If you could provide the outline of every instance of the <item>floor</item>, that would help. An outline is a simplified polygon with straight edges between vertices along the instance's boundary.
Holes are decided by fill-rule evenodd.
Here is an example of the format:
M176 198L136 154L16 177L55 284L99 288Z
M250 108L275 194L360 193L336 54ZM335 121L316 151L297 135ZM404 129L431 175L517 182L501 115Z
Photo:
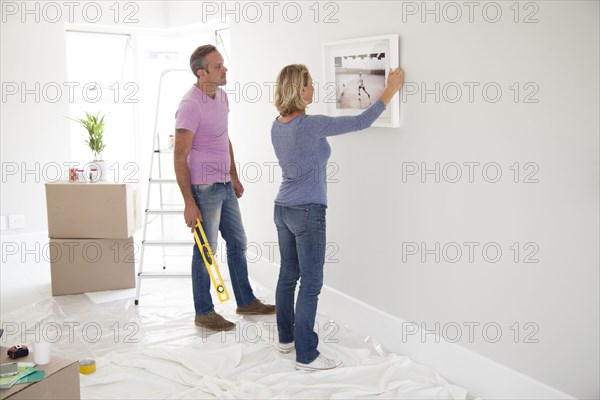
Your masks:
M1 319L5 333L1 340L4 347L23 342L31 346L37 333L54 339L52 354L74 359L95 358L98 368L92 375L80 375L82 399L133 398L323 398L467 399L467 390L450 384L428 367L414 363L407 357L389 353L373 339L360 337L348 327L319 313L316 326L320 339L319 350L325 355L343 360L344 367L329 371L311 372L295 371L295 353L281 354L275 349L276 337L275 316L242 317L235 314L235 303L231 301L221 304L215 299L217 311L236 324L236 329L227 333L206 332L192 323L194 316L189 279L152 279L143 281L139 306L134 305L135 289L51 297L49 265L44 259L10 259L4 245L1 272ZM252 280L256 296L273 303L273 292Z

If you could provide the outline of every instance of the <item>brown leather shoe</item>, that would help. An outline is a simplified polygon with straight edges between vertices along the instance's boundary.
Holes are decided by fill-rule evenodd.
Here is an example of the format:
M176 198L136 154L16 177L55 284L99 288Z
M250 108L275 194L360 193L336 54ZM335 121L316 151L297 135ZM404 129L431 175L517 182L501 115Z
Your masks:
M258 299L254 299L256 300L247 306L243 307L239 307L235 310L237 314L251 314L256 315L260 314L265 315L274 314L276 311L276 306L274 305L265 304Z
M226 331L231 330L235 328L235 324L225 319L220 315L213 311L212 311L207 314L203 315L195 315L195 324L210 330L217 331Z

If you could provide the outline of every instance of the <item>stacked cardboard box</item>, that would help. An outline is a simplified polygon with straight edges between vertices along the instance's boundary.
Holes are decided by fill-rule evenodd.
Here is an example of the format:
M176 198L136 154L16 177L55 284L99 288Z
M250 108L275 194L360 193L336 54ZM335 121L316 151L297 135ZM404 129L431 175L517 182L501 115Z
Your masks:
M49 256L51 264L52 295L60 295L129 288L135 287L135 245L132 237L134 228L133 209L133 194L131 185L116 183L79 183L60 182L46 184L46 192L49 238Z

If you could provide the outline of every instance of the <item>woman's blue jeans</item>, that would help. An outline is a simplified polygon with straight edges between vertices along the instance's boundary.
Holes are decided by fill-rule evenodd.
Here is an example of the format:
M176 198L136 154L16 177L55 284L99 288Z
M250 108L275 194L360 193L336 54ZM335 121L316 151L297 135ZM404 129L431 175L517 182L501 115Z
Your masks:
M227 253L227 262L230 274L231 283L238 307L243 307L252 303L256 298L249 283L246 254L247 243L238 202L232 183L225 183L192 185L192 193L202 215L202 225L212 250L216 257L219 230L226 243ZM195 311L197 315L203 315L215 310L210 293L211 280L197 245L195 244L193 249L192 266L192 283Z
M315 360L320 354L317 349L318 343L318 336L314 329L318 300L323 283L323 272L326 244L326 206L321 204L307 204L299 206L285 206L275 205L274 219L277 228L281 262L280 272L276 292L276 313L279 339L279 343L289 343L295 340L296 356L296 361L302 363L309 363ZM299 280L300 284L296 305L294 310L294 300L296 287Z

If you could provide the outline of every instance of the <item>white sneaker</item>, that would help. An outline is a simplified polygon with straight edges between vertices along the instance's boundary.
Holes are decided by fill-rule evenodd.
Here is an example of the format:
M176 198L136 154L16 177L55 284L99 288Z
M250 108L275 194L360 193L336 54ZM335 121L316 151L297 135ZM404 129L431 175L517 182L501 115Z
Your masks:
M308 371L327 370L336 368L342 365L341 361L330 359L320 354L313 362L307 364L296 362L296 369L301 370Z
M289 342L291 343L278 343L278 351L281 353L285 354L289 353L294 350L295 347L294 342Z

